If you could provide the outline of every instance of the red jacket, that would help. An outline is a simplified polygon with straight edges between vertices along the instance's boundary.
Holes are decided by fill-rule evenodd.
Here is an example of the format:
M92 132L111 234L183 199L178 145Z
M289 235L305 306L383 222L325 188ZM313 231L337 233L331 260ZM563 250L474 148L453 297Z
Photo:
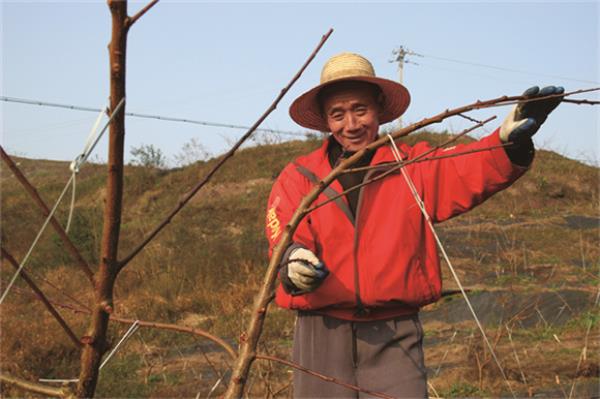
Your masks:
M310 310L347 320L370 320L383 319L417 312L420 307L438 300L441 294L441 280L440 263L434 238L401 173L394 173L361 189L354 222L345 198L337 203L331 202L306 216L299 225L293 237L293 242L304 246L314 252L330 270L330 274L314 292L298 296L290 296L279 286L276 293L276 303L285 308ZM511 163L502 147L461 156L412 164L406 167L434 223L443 221L469 210L484 201L493 194L509 186L528 169ZM272 250L302 198L311 190L313 184L307 176L307 169L320 179L331 172L326 139L322 147L288 164L277 178L269 198L266 225L266 233ZM499 145L498 130L475 143L437 150L428 156L436 156ZM404 158L411 159L432 148L423 141L412 147L402 144L398 147ZM370 165L396 161L389 145L378 148ZM329 187L339 193L343 190L337 179ZM327 199L327 193L322 193L315 203L319 203ZM356 312L361 305L367 312ZM365 178L376 172L370 171Z

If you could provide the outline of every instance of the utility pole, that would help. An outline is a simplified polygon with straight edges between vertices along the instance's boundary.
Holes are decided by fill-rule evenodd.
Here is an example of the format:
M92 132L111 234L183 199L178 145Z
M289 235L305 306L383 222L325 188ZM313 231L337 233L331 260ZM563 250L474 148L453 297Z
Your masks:
M406 55L411 55L418 56L422 57L422 55L416 53L402 46L398 48L393 50L392 53L395 57L395 59L392 59L388 62L398 62L399 82L401 84L403 84L403 67L405 63L410 63L415 65L419 65L412 61L406 59ZM398 119L399 128L402 128L402 118L401 115Z

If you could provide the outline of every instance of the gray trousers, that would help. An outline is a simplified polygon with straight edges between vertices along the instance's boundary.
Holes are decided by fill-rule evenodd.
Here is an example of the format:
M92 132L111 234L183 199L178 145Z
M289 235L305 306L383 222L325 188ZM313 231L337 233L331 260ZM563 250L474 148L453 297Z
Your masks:
M381 392L397 398L427 398L427 382L422 345L423 331L417 314L383 321L361 322L351 322L305 312L298 312L294 337L293 360L307 368L368 390ZM294 398L366 398L372 396L354 391L333 383L327 382L298 370L294 370Z

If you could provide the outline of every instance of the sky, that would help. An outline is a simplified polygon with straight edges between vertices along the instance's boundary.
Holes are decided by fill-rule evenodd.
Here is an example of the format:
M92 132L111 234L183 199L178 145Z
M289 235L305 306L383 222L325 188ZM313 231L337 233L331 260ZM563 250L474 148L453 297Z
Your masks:
M261 127L296 132L306 132L289 118L288 109L292 100L318 83L321 67L329 57L344 51L360 53L371 60L379 77L398 80L398 64L393 62L393 50L401 45L416 53L404 67L403 82L411 93L412 103L403 118L405 125L451 108L504 95L518 95L530 86L561 85L568 91L600 86L599 53L599 2L448 2L218 2L162 0L135 24L129 32L127 52L127 112L133 112L245 126L253 125L292 77L330 27L335 31L307 70ZM1 0L1 96L104 109L109 94L108 51L112 23L106 2L92 1L62 2ZM2 145L9 153L33 158L72 160L81 152L98 114L1 101ZM245 131L129 117L126 123L126 159L131 160L130 149L142 145L154 145L172 161L193 138L213 155L226 151ZM536 146L597 165L600 157L600 106L562 104L550 117L535 137ZM486 128L471 135L479 138L491 132L509 112L508 106L473 112L475 118L499 117ZM433 127L458 132L470 125L467 120L454 118ZM92 158L106 160L107 139L102 138ZM129 2L129 15L135 14L146 2ZM576 97L598 100L598 92ZM269 142L272 138L259 133L257 142Z

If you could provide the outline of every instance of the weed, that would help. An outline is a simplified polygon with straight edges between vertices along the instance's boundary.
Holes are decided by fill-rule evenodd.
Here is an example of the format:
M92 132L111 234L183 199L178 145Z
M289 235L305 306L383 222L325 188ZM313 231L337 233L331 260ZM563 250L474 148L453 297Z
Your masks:
M476 397L487 396L487 394L479 389L478 387L469 383L462 381L458 381L460 382L455 382L448 388L440 391L439 393L441 397L465 398L466 397Z

